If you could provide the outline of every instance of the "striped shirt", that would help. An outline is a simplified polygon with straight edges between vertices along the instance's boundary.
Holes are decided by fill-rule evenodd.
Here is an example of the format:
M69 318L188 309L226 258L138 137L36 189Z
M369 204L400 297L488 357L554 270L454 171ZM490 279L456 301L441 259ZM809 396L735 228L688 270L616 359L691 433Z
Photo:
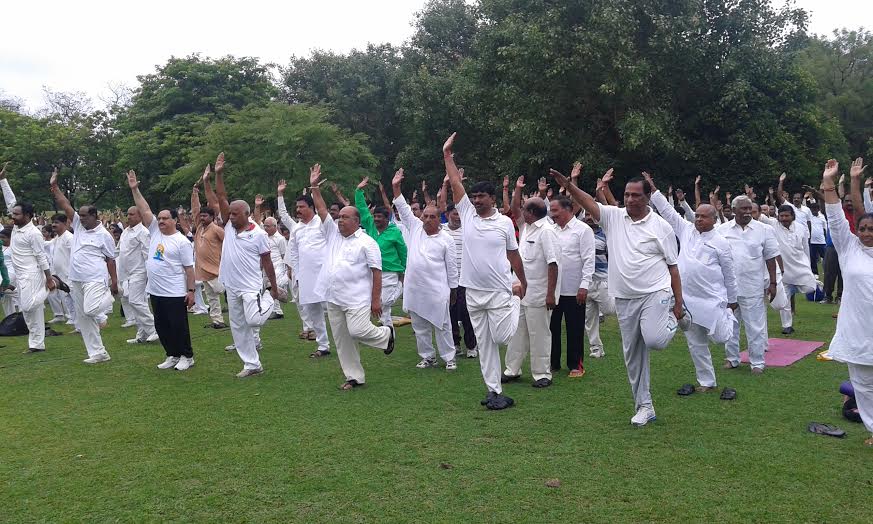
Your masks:
M608 279L608 254L606 238L602 228L598 228L594 231L595 243L595 268L593 278L594 280L605 281Z
M442 225L443 230L447 232L452 238L454 242L455 248L456 259L459 276L460 279L462 255L463 257L463 227L461 226L454 230L449 227L448 222Z

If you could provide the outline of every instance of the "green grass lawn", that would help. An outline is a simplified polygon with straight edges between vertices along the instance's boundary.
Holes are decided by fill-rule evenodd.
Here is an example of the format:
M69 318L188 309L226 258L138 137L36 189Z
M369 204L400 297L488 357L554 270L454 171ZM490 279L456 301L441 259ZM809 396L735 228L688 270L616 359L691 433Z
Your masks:
M841 419L838 386L848 376L844 364L817 362L813 355L793 365L752 377L747 366L727 372L720 368L724 350L714 350L720 386L736 387L739 399L728 403L711 394L677 397L674 390L695 377L683 336L652 358L652 391L659 420L641 429L629 425L633 407L614 317L604 324L605 359L586 359L587 376L571 381L560 371L550 389L531 389L527 366L524 380L505 389L518 405L502 412L488 412L478 404L485 394L477 360L461 360L457 372L419 368L410 326L399 328L397 351L387 358L380 350L362 349L368 385L347 393L337 390L343 379L335 356L318 362L307 358L315 343L297 340L299 324L292 304L284 321L271 321L263 331L265 375L243 380L233 377L242 367L236 354L223 352L231 333L202 328L208 318L190 316L197 366L186 372L156 370L164 354L159 344L129 346L124 342L135 330L120 328L117 314L103 336L113 361L93 367L80 362L86 357L81 338L73 334L48 339L46 353L25 356L26 337L0 339L0 467L0 522L122 522L187 521L244 522L402 522L709 521L872 522L873 449L863 447L864 427ZM833 307L807 303L800 300L795 339L830 341L834 328ZM849 432L842 440L807 433L809 421L834 422ZM770 312L770 335L779 336L778 316ZM559 487L546 487L550 479L559 479Z

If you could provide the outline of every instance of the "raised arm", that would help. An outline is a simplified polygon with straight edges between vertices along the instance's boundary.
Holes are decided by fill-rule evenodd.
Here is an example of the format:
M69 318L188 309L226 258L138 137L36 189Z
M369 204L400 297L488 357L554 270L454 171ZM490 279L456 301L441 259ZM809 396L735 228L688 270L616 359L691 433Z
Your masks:
M867 213L873 213L873 179L867 178L864 185L863 192L863 198L864 208Z
M510 208L511 215L519 226L523 223L523 219L521 205L521 196L525 186L525 181L524 176L520 176L517 180L515 186L512 196Z
M453 146L457 133L453 133L446 141L443 146L443 157L447 175L452 189L454 203L457 204L462 200L465 195L465 190L462 181L461 175L455 163L453 156Z
M587 213L591 215L595 222L599 222L600 218L600 207L593 197L578 187L571 184L569 179L554 169L550 169L550 174L556 181L560 185L565 188L569 197L578 203Z
M350 201L342 192L336 183L331 183L330 186L332 191L339 202L343 204L343 206L347 206L352 205Z
M321 194L320 185L325 182L321 178L320 164L315 164L310 170L310 191L315 207L316 212L322 221L325 221L329 215L327 206Z
M775 193L775 197L777 206L781 206L785 203L784 194L784 182L787 178L787 174L783 172L779 177L778 181L778 185Z
M139 189L139 184L135 172L131 169L127 174L127 180L133 196L134 202L141 216L142 224L148 229L154 217L154 216L148 204L142 195Z
M283 179L277 183L277 212L281 221L289 231L293 231L293 229L296 225L296 221L291 217L287 211L284 199L284 192L287 187L286 181Z
M702 178L699 174L695 179L694 184L694 191L695 203L694 208L696 209L701 203L701 182Z
M862 193L862 176L867 167L863 163L863 159L859 157L852 162L850 170L850 195L856 220L865 213L865 208Z
M263 206L264 200L262 194L257 194L254 201L253 220L259 225L263 225Z
M224 221L228 220L229 214L229 203L227 194L225 188L223 178L225 163L224 153L222 151L217 157L214 168L216 177L215 195L217 199L218 209ZM208 182L208 179L204 182Z
M380 180L378 186L380 194L383 204L390 212L392 208L391 200L387 196L384 186Z
M364 177L359 183L356 188L354 195L355 200L354 204L360 215L360 225L371 237L375 238L377 234L374 219L365 198L364 189L367 185L369 181L369 177Z
M514 215L511 203L511 198L509 194L509 176L504 176L502 188L502 208L501 212L506 215L509 215L510 217L515 219L519 218L519 215Z
M50 185L51 191L55 199L57 206L67 215L68 223L72 225L75 214L75 211L67 198L63 193L58 186L58 169L54 167L50 180Z
M670 225L673 229L676 235L681 237L689 228L693 227L689 222L682 218L661 192L656 188L653 178L650 174L644 171L642 175L650 185L652 190L650 202L655 209Z
M447 209L447 204L449 184L449 179L447 175L446 175L443 180L442 186L440 190L437 194L437 206L440 213L445 213Z
M191 200L190 204L191 208L192 219L196 225L201 209L201 205L199 197L199 187L200 179L192 186Z
M16 198L7 178L6 169L9 163L9 161L5 162L0 170L0 188L2 188L3 197L7 205L7 211L11 216L12 209L16 206L17 202Z
M602 189L602 193L608 205L617 206L618 202L615 198L611 191L609 184L614 176L614 171L610 167L601 179Z

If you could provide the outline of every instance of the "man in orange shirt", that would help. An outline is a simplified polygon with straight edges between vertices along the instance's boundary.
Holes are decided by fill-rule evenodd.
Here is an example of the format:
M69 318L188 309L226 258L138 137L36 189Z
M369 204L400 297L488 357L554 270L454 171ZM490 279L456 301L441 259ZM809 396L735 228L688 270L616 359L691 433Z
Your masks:
M213 328L218 329L225 328L219 296L225 290L218 278L222 247L225 234L224 229L215 223L215 209L211 207L201 208L200 204L198 187L195 185L192 192L191 202L192 214L198 217L198 224L194 236L195 264L195 279L202 283L209 306L209 313ZM206 190L208 198L211 188L207 184Z

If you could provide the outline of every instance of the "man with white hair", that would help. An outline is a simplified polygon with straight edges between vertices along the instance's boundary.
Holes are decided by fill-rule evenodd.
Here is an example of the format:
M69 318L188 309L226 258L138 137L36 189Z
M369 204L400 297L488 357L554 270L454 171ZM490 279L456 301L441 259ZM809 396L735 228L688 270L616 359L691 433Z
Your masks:
M277 285L282 289L287 289L288 277L284 260L286 252L287 242L285 238L279 233L277 220L273 217L268 217L264 219L263 227L268 236L272 263L275 270ZM273 311L268 320L275 320L284 318L284 314L281 306L281 302L277 300L274 303Z
M764 357L767 346L767 318L765 295L769 294L771 302L777 295L776 259L779 255L778 243L771 228L753 219L753 203L749 197L741 195L734 198L731 204L734 218L718 227L717 231L728 241L731 249L738 289L736 317L745 327L752 374L762 374L765 366ZM737 368L740 363L740 330L738 325L725 348L725 369Z
M117 263L117 271L122 304L125 314L134 318L137 329L136 336L126 341L130 344L153 342L159 339L155 329L154 318L149 307L146 289L148 279L146 269L150 240L149 230L143 225L140 213L136 206L132 206L127 210L128 226L123 230L119 243L119 253Z
M365 373L360 361L358 343L381 349L387 355L393 352L395 336L393 326L376 326L370 320L371 315L377 319L382 316L381 273L381 254L378 244L361 229L359 211L353 206L342 207L336 222L330 215L320 191L320 165L316 164L310 171L310 189L316 212L321 222L326 242L325 259L316 283L316 292L326 298L328 314L341 368L346 378L340 389L347 391L365 384Z
M263 373L258 351L259 338L257 332L272 312L273 302L280 294L268 244L266 232L249 219L252 210L245 200L228 201L223 179L225 163L224 154L220 153L215 163L216 191L221 217L227 217L219 271L219 277L226 290L231 330L234 342L233 346L244 364L243 370L238 373L236 377L243 378ZM263 293L262 269L266 274L270 287L270 294ZM208 181L209 173L205 172L204 182Z
M683 396L698 392L710 391L716 388L716 378L709 347L710 340L718 345L726 343L738 327L738 322L732 312L737 309L737 285L730 245L715 229L718 218L716 208L709 204L700 204L694 213L694 223L689 222L683 218L657 189L652 178L648 173L643 173L653 190L651 202L655 210L671 225L682 247L677 261L683 284L683 297L689 313L683 325L698 384L696 388L690 384L682 386L678 393Z
M458 281L454 241L450 235L441 229L438 209L433 205L427 205L418 219L400 191L404 176L402 167L395 175L392 181L394 204L401 220L407 229L406 242L408 248L406 262L405 289L402 306L410 315L420 358L417 368L437 367L436 353L431 340L435 334L437 348L449 372L456 369L456 348L452 338L449 307L456 298Z
M76 326L81 332L88 356L83 362L87 364L98 364L111 359L103 344L100 330L107 325L107 311L111 311L114 300L112 296L118 292L115 260L115 243L113 238L99 220L96 207L92 205L81 206L77 213L58 186L58 173L56 168L51 175L50 184L57 206L66 214L74 232L74 237L70 261L70 292L76 308Z

